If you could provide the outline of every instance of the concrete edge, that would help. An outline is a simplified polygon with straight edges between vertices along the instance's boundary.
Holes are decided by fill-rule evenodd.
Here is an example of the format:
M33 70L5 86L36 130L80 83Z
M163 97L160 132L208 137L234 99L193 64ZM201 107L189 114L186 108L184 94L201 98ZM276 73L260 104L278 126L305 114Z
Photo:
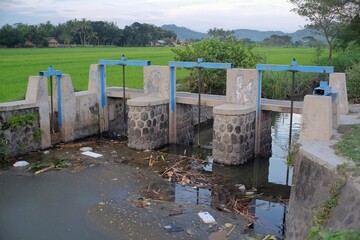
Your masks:
M241 115L248 114L248 113L256 111L256 107L254 106L248 106L237 104L222 104L224 105L217 106L213 108L213 112L214 114L227 115Z
M169 100L156 97L148 96L144 96L146 97L142 97L130 99L127 101L127 105L130 106L140 107L149 106L154 106L164 104L168 104L169 102Z
M0 103L0 111L4 111L17 110L30 108L37 107L37 104L33 102L31 102L27 100L19 100L21 101L16 101L10 102Z

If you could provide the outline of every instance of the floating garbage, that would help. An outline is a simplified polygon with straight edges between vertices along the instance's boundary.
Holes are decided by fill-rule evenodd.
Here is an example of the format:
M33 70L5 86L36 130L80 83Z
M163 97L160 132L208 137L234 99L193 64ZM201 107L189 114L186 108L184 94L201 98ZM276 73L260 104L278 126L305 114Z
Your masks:
M240 191L245 192L246 188L244 184L236 184L235 187L237 187Z
M198 213L199 217L206 223L212 223L216 222L212 215L209 214L211 213L205 212L202 212Z
M84 155L96 158L102 157L104 155L96 153L90 151L86 151L82 153Z
M18 161L14 163L13 166L16 167L23 167L28 165L30 164L26 161Z
M208 156L207 159L207 164L203 167L204 171L210 172L214 171L212 170L213 164L213 158L212 156Z

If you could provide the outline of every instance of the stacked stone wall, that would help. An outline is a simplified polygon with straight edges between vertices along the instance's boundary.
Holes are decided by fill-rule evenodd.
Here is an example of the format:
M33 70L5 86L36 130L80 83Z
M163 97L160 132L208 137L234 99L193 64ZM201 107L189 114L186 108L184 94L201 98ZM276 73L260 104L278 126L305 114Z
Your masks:
M141 150L150 149L155 149L163 146L168 144L169 124L169 120L168 115L169 109L168 104L160 104L162 105L150 106L129 106L128 121L129 121L128 128L128 147Z
M118 136L127 136L127 122L126 123L124 122L123 111L123 99L121 98L108 98L107 101L108 105L109 121L109 132L114 133ZM128 108L127 106L126 113L128 116ZM127 121L127 117L126 120Z
M200 109L200 124L206 123L212 120L213 120L213 107L207 106L201 106ZM192 113L193 125L198 125L198 106L196 105L191 105L192 107Z
M271 126L272 125L271 122L272 118L271 117L271 111L262 111L261 114L261 127L260 146L260 156L263 157L270 157L272 154L272 145Z
M237 165L245 163L254 158L255 150L255 112L251 112L243 115L230 115L214 114L214 120L213 153L214 161L220 163L228 165Z
M39 115L38 108L28 108L26 109L12 110L0 112L0 135L2 148L3 153L0 154L6 154L10 156L16 156L40 149L41 147L41 133L39 121Z
M176 111L177 111L176 115L177 119L177 137L177 144L190 145L194 144L194 129L192 115L193 117L192 107L191 105L181 104L177 104Z

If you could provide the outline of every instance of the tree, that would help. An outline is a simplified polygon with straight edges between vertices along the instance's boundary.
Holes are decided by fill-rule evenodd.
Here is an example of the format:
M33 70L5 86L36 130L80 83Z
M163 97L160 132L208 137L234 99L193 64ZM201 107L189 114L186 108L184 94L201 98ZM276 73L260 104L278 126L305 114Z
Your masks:
M290 0L296 7L291 10L302 16L306 17L309 22L306 26L314 29L321 33L325 38L329 47L328 58L331 59L332 55L333 46L333 42L342 26L350 19L352 19L356 13L356 8L358 12L359 6L358 0Z
M292 45L292 37L291 37L287 35L282 36L278 35L271 35L270 37L266 38L263 40L263 44L266 46L277 46L288 47Z
M230 37L234 34L234 31L232 30L225 30L221 28L219 28L219 29L215 27L216 28L209 29L207 33L210 37L220 39L218 40L224 41Z

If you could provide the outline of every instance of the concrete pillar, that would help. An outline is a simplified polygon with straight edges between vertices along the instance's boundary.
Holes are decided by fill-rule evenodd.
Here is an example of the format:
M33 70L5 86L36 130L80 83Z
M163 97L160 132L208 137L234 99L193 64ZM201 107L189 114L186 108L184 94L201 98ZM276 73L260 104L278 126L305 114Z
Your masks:
M348 99L347 94L346 77L345 73L331 73L329 79L329 84L334 92L338 92L339 96L340 113L343 114L348 114L349 112Z
M214 115L213 140L213 157L215 162L227 165L235 165L244 164L255 157L255 108L253 108L236 104L225 104L220 106L214 107L213 111Z
M128 121L128 146L132 148L144 150L145 149L154 149L162 147L164 145L168 144L169 140L169 92L170 68L166 66L146 66L144 69L144 97L134 98L127 101L127 105L129 106Z
M168 137L169 129L168 131L169 121L168 115L169 111L168 100L160 100L154 97L149 96L145 97L135 98L128 101L129 110L128 117L128 147L141 150L152 149L156 149L168 144Z
M50 121L50 117L49 112L50 112L50 108L48 100L48 82L47 77L41 76L30 76L29 78L26 96L26 100L30 102L36 103L36 104L39 109L39 118L41 133L41 148L44 149L51 147Z
M300 133L300 140L330 140L332 135L333 120L332 105L332 100L331 96L324 96L306 95L304 99L304 105L302 117L302 121Z
M245 106L257 107L258 84L257 79L257 71L254 69L240 69L236 68L227 70L226 95L226 101L229 103L236 103Z
M75 130L76 108L76 100L71 78L69 74L64 74L61 76L60 85L61 101L59 105L58 101L59 97L58 96L58 86L56 77L53 81L54 87L54 106L59 113L58 106L62 107L61 108L61 117L59 125L61 136L61 140L64 142L69 142L75 140Z
M101 98L100 77L100 66L97 64L91 64L90 66L89 75L88 90L91 92L95 92L97 95L99 106L99 123L100 133L105 132L109 130L109 123L108 108L107 104L103 107L101 103ZM104 85L106 89L106 76L104 76Z
M332 127L336 129L339 127L340 121L340 110L339 95L336 91L335 93L331 93L332 103Z

